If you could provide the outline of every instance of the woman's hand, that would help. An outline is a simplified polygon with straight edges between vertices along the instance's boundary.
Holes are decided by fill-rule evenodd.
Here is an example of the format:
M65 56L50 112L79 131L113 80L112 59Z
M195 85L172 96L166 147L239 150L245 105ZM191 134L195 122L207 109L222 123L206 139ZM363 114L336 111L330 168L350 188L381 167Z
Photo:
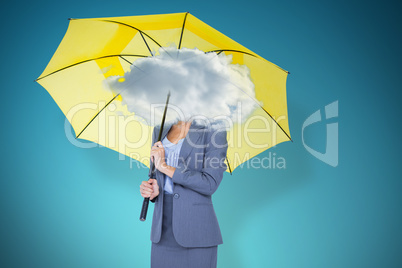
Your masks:
M174 173L175 169L176 168L167 165L165 161L165 153L163 145L161 141L157 141L152 147L151 152L151 160L155 163L155 167L156 169L170 177L172 177Z
M165 160L165 151L161 141L158 141L152 146L151 151L151 159L153 163L154 161L155 168L159 170L160 171L165 167L167 166Z
M142 197L146 198L150 198L151 201L159 195L159 187L156 179L150 179L147 181L143 181L140 186L140 192Z

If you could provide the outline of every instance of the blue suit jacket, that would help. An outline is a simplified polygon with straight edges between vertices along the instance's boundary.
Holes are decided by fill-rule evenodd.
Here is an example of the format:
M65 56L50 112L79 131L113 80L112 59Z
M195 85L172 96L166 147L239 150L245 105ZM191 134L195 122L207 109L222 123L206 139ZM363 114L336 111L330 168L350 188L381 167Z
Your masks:
M218 245L223 243L221 233L216 215L213 206L211 196L217 189L223 177L223 173L227 168L225 161L227 150L227 132L221 129L217 131L200 124L193 121L186 137L183 142L179 157L178 164L172 178L173 184L173 215L172 226L174 235L177 242L184 247L206 247ZM155 174L159 187L159 196L154 199L155 204L151 232L151 241L157 244L160 240L162 228L164 185L164 174L156 170ZM154 144L158 137L160 126L154 128L152 144ZM166 136L172 125L173 124L165 125L162 135L162 140Z

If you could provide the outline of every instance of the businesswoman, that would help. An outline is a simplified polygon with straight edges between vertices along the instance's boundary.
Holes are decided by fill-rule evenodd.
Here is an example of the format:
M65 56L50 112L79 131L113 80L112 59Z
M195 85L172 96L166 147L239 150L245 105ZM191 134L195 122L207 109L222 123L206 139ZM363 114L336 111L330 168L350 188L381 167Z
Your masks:
M151 231L152 248L151 253L151 268L173 267L178 268L215 268L217 264L217 246L223 243L219 226L212 202L211 196L217 190L227 166L224 162L226 157L227 149L227 134L225 130L218 130L206 124L198 123L194 120L186 122L180 121L164 128L161 141L155 142L159 130L158 126L154 128L151 155L151 159L155 164L156 169L155 177L141 183L140 188L141 195L149 198L155 204Z

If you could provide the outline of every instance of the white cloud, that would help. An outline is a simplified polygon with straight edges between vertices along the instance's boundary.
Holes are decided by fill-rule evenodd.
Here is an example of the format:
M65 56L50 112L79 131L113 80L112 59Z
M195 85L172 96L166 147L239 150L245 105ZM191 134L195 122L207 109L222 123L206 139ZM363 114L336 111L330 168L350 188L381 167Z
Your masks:
M171 92L166 121L175 120L186 120L197 117L206 117L210 119L215 119L222 116L228 118L234 123L245 120L258 106L255 101L254 85L250 79L249 70L245 65L231 64L232 60L230 55L211 53L205 53L197 49L178 49L172 47L159 49L159 55L153 57L143 58L136 60L129 71L123 77L113 76L106 79L104 84L107 89L121 94L123 101L129 111L134 113L138 119L149 125L155 125L160 124L168 92ZM151 113L151 107L155 107L159 106Z

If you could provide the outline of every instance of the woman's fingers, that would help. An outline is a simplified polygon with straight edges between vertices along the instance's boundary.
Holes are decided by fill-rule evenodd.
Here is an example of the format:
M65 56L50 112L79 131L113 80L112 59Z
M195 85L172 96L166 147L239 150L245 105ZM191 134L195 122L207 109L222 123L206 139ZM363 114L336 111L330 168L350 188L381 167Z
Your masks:
M153 179L151 178L147 181L152 185L153 191L153 192L150 197L152 199L153 199L157 196L159 195L159 189L158 184L156 179Z
M163 145L161 141L158 141L154 143L154 146L158 147L162 147L163 149Z
M154 144L151 148L151 152L152 150L156 150L163 149L164 148L162 143L163 142L159 141L155 143Z
M143 181L140 186L140 190L141 196L145 197L143 198L150 197L153 192L154 192L153 187L148 181Z
M158 184L156 179L154 179L150 178L148 181L150 184L153 190L157 189L158 188Z
M154 163L156 168L159 170L160 166L162 166L165 161L165 153L162 142L160 141L157 142L153 144L150 154L150 156L152 163Z
M156 155L164 155L164 149L162 144L159 140L159 142L156 142L153 147L152 145L150 156L151 154L151 158L152 157Z
M152 188L151 183L148 181L143 181L140 186L141 187L145 187Z

